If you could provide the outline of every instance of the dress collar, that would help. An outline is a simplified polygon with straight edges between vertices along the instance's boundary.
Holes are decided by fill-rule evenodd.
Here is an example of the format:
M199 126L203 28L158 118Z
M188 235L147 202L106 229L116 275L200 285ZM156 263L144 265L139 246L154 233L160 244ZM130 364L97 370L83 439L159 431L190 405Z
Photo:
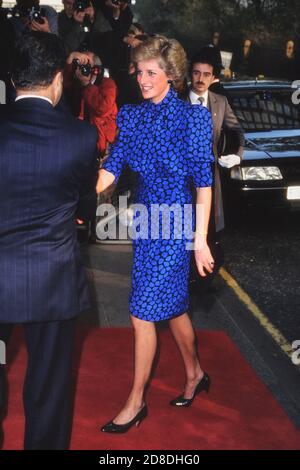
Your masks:
M173 100L177 98L177 94L175 90L171 87L167 94L164 98L163 100L156 104L154 103L150 100L148 100L148 104L153 108L155 109L159 109L163 107L165 107L165 105L169 105Z

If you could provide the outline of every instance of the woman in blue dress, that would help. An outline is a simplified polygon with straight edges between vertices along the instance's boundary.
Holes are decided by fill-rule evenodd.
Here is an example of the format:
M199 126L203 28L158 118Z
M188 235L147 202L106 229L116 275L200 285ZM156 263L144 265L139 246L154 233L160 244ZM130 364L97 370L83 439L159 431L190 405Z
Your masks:
M100 171L96 192L102 192L118 179L127 164L139 176L135 202L143 205L147 212L136 211L135 217L147 223L147 237L142 229L133 242L133 252L132 289L130 297L130 313L135 336L135 369L133 385L128 400L119 414L102 428L103 432L124 433L134 424L138 424L147 416L147 407L144 400L145 387L149 379L156 350L157 342L155 323L164 320L169 320L170 327L183 359L186 375L185 387L182 394L169 403L174 406L190 406L195 396L202 390L208 391L211 379L202 369L199 362L194 331L188 313L189 303L188 286L191 250L189 246L194 240L194 256L201 277L211 272L214 262L206 240L211 203L212 167L214 160L212 149L212 123L209 111L201 106L193 106L180 100L173 88L172 83L183 80L186 74L187 61L185 52L178 41L155 35L134 49L132 59L137 71L137 79L145 101L140 105L127 105L121 108L117 120L119 131L118 137L107 160ZM157 207L184 209L193 206L193 184L196 189L196 209L192 210L191 222L195 230L194 237L186 228L186 218L176 218L175 212L170 211L168 232L166 237L166 221L161 213L157 218Z

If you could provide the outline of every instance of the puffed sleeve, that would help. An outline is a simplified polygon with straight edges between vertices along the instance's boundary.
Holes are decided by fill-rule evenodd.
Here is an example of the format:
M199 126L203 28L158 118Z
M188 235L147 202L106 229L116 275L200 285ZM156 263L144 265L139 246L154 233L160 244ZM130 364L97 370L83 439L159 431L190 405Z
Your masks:
M204 106L191 105L189 109L188 130L189 135L188 136L189 141L188 150L188 162L190 174L196 187L210 187L213 183L212 164L214 163L213 146L213 133L211 113Z
M117 181L127 163L129 151L129 139L131 134L130 123L130 106L127 105L122 107L119 112L117 118L118 134L117 138L115 142L111 147L110 153L107 159L101 167L114 175Z

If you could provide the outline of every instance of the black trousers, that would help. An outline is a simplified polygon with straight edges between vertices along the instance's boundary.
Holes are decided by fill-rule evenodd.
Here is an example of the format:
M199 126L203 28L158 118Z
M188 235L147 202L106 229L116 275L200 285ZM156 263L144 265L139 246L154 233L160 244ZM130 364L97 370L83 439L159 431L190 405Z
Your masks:
M23 390L23 399L25 414L25 427L24 450L48 450L67 449L69 445L72 417L72 399L71 386L72 358L76 320L75 319L54 322L32 323L24 324L28 359L26 374ZM5 365L0 365L0 418L4 418L7 399L7 387L5 369ZM8 344L14 325L10 324L0 324L0 340Z

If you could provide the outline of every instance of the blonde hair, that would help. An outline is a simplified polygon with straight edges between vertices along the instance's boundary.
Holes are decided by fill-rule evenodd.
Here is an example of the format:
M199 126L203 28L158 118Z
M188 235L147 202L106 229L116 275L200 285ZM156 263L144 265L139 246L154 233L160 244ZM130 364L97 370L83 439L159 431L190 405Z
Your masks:
M157 60L161 69L165 72L167 76L175 82L184 80L187 74L187 59L186 52L178 41L174 39L169 39L163 36L155 36L150 38L149 38L132 50L131 57L132 61L136 66L138 62L155 59Z

